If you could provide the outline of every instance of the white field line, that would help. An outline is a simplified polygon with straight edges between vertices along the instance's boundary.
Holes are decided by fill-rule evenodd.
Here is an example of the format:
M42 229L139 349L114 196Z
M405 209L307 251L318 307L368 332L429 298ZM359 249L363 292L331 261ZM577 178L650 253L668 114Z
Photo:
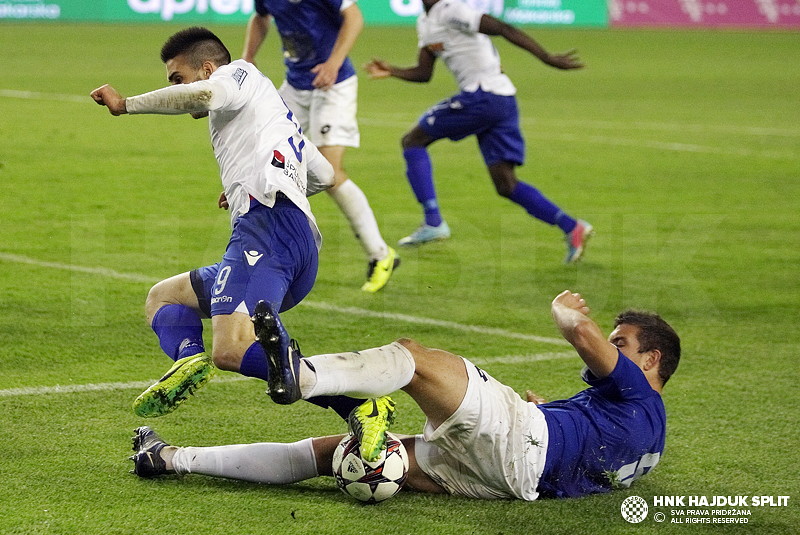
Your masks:
M128 390L144 390L157 380L153 379L149 381L139 381L83 384L12 388L0 390L0 398L27 396L37 396L97 392L102 392ZM576 353L566 352L551 352L539 354L498 356L479 358L470 358L470 361L477 365L517 364L551 360L566 358L577 357ZM216 383L228 383L257 380L249 377L231 375L233 376L217 377L211 380Z
M583 128L590 128L620 130L641 130L702 133L707 132L761 136L800 137L800 129L787 129L767 127L752 127L732 125L723 125L664 123L636 121L572 120L543 120L535 118L521 117L521 123L527 125L572 126ZM80 95L0 89L0 98L15 98L29 100L57 101L81 103L90 103L89 95ZM410 127L417 117L395 114L371 114L358 117L365 124L396 127Z
M157 378L147 381L139 381L83 384L60 385L35 387L23 387L0 390L0 398L5 397L14 397L28 395L46 395L97 392L125 390L131 389L142 390L147 388L155 382ZM212 381L225 383L249 380L252 378L241 376L231 376L229 377L216 378Z
M60 101L65 102L85 103L87 104L91 102L91 97L87 94L83 96L68 94L48 93L16 90L0 89L0 97L7 98L15 98L29 100Z
M654 131L704 133L710 132L728 134L752 135L753 136L800 137L800 129L789 129L766 127L757 127L717 124L700 124L664 123L637 121L610 121L583 119L563 120L549 120L532 117L520 117L520 123L527 126L570 127L603 129L610 130L637 130ZM397 128L410 128L420 117L396 113L374 114L359 116L359 121L374 126L385 126Z
M519 333L499 328L476 325L465 324L449 321L394 313L380 312L352 307L339 306L324 302L319 302L306 300L299 304L309 308L347 315L385 319L407 323L445 328L449 329L500 337L525 340L563 346L569 346L568 342L561 338L545 337L523 333ZM155 277L134 273L122 273L108 268L79 266L47 261L42 261L25 256L7 253L0 253L0 261L19 263L47 268L94 275L126 281L153 284L161 280Z
M523 118L520 122L528 127L525 132L526 138L547 141L566 141L572 143L590 143L604 145L649 149L672 152L706 154L743 157L758 157L770 159L800 159L800 154L786 151L754 150L746 148L724 148L690 143L662 141L582 133L578 134L553 132L551 127L561 127L565 125L581 128L607 128L622 131L639 130L674 131L679 133L696 132L736 133L762 137L769 136L800 137L800 130L779 129L755 127L741 127L718 125L689 125L654 123L639 123L592 121L549 122ZM358 121L367 125L388 126L408 129L414 121L385 120L374 117L360 117ZM539 130L531 125L548 126L546 130Z

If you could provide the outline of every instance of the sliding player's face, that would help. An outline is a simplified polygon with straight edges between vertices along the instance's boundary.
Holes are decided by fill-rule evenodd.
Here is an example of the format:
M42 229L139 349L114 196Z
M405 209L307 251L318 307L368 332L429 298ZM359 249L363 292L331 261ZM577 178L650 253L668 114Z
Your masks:
M186 60L185 55L179 55L166 62L166 67L168 79L171 85L188 84L196 81L208 79L210 74L206 68L202 67L198 70L194 69ZM189 114L196 119L208 116L208 112L193 112Z
M616 327L614 331L608 337L609 342L618 348L621 353L638 365L642 356L639 352L640 345L638 339L640 328L637 326L625 324L623 323Z

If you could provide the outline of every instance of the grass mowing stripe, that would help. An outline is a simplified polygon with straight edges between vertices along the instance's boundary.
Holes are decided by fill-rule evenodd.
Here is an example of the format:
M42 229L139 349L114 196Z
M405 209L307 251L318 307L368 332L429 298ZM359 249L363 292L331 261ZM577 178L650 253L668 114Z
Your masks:
M436 326L456 330L483 334L514 339L526 340L569 347L569 343L562 339L514 332L499 328L464 324L445 320L441 320L394 313L378 312L361 308L339 306L323 302L303 301L300 305L310 308L349 315L386 319L421 325ZM135 282L156 283L162 279L139 274L122 273L108 268L79 266L54 262L42 261L24 256L6 253L0 253L0 261L20 263L54 269L64 270Z
M8 397L48 395L136 389L145 389L154 383L156 379L146 381L140 381L63 385L32 387L24 387L5 389L0 390L0 398ZM576 357L575 353L571 352L547 353L470 358L470 361L477 365L512 364L528 363L566 358ZM233 375L225 377L211 379L216 383L228 383L255 380L251 377Z

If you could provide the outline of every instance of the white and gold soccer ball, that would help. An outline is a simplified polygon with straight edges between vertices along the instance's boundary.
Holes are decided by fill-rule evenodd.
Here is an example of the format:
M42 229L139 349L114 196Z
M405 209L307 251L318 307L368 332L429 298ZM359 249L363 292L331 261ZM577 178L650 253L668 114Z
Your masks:
M409 466L408 454L400 439L388 432L386 439L387 444L380 457L375 462L367 462L362 459L359 452L359 443L355 435L348 435L341 440L334 452L332 464L333 473L338 486L346 494L360 501L368 503L376 503L386 500L399 492L406 480Z

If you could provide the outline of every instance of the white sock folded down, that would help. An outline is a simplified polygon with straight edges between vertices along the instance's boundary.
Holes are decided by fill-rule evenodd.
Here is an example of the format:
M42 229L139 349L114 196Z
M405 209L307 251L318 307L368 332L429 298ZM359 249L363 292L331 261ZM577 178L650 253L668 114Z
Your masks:
M302 397L308 399L315 396L328 395L346 395L359 398L368 398L391 394L407 385L413 377L415 370L415 361L410 351L399 343L395 342L381 347L356 352L316 355L306 359L308 366L301 366L299 380Z

